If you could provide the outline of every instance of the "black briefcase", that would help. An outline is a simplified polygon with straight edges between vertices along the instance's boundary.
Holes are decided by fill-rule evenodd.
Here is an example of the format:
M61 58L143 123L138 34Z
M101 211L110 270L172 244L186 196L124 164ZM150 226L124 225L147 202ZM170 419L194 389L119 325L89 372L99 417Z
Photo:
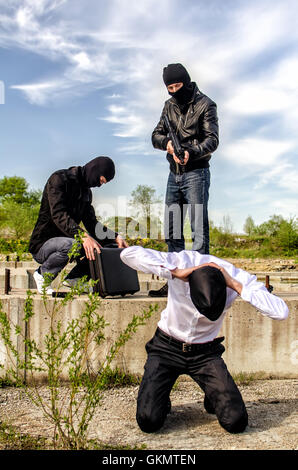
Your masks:
M94 250L95 260L89 260L89 263L91 279L97 281L93 288L93 292L98 292L101 297L132 294L140 290L137 271L131 268L121 261L120 254L123 248L113 248L107 247L105 248L101 248L101 254Z

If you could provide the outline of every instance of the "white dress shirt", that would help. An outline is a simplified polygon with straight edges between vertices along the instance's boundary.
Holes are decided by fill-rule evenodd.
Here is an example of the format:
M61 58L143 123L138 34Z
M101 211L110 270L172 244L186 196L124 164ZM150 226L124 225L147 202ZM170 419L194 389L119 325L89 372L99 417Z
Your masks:
M241 298L254 306L263 314L275 320L282 320L288 317L288 308L286 304L281 298L269 293L264 284L257 281L255 276L235 267L231 263L211 255L202 255L196 251L162 252L137 246L133 246L124 249L121 253L121 260L132 268L145 273L151 273L164 278L168 280L168 299L166 308L162 311L158 327L167 334L183 342L192 343L202 343L211 341L219 334L226 312L238 295L233 289L227 287L227 296L224 311L215 322L208 319L198 311L191 300L189 283L176 278L172 278L171 270L177 268L182 269L196 266L206 263L213 262L223 267L230 276L242 284Z

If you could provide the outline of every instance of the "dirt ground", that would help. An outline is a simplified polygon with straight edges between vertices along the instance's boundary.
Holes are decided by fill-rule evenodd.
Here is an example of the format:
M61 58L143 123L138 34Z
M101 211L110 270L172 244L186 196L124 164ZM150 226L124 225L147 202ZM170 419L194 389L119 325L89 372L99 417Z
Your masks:
M135 419L136 401L138 386L130 386L111 389L104 392L101 405L97 410L89 429L89 438L95 439L100 442L115 446L125 445L138 448L144 445L147 450L295 450L298 446L297 379L269 380L256 380L247 385L243 385L239 387L246 404L249 416L249 425L243 434L229 434L219 425L215 416L207 414L203 406L203 393L193 381L183 376L171 394L172 409L166 420L163 428L158 432L151 434L143 433L138 427ZM13 425L21 433L29 433L33 436L51 437L52 427L44 418L41 411L35 407L21 391L11 387L0 389L0 420ZM46 387L41 387L41 393L45 398L47 394Z
M251 259L229 258L225 258L230 262L237 267L246 270L251 273L258 272L279 272L288 271L290 272L298 269L297 261L293 259L265 259L259 258Z

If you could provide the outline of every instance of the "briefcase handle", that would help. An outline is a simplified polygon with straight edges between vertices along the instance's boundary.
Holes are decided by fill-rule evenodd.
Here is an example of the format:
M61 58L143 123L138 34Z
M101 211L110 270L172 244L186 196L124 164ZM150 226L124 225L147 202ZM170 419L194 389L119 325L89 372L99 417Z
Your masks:
M104 248L118 248L118 247L117 243L111 243L107 244L101 247Z

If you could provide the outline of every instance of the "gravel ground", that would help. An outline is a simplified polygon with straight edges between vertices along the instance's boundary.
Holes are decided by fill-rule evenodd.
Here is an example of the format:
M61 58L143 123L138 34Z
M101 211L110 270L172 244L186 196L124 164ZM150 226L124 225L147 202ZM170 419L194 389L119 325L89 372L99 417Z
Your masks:
M89 437L114 446L127 445L132 447L145 445L147 450L247 450L292 450L298 448L297 391L298 380L293 379L273 380L256 380L248 385L243 385L239 387L247 406L249 417L249 425L244 433L234 435L227 432L219 425L215 416L207 414L203 406L203 393L194 382L183 376L171 394L172 409L166 420L163 428L158 432L151 434L144 433L139 429L135 420L136 401L138 386L131 386L111 389L104 392L101 405L96 412L89 429ZM20 433L29 433L33 436L39 436L50 437L52 428L40 412L21 391L10 387L0 389L0 420L15 426ZM41 387L40 391L43 396L47 396L47 387Z

